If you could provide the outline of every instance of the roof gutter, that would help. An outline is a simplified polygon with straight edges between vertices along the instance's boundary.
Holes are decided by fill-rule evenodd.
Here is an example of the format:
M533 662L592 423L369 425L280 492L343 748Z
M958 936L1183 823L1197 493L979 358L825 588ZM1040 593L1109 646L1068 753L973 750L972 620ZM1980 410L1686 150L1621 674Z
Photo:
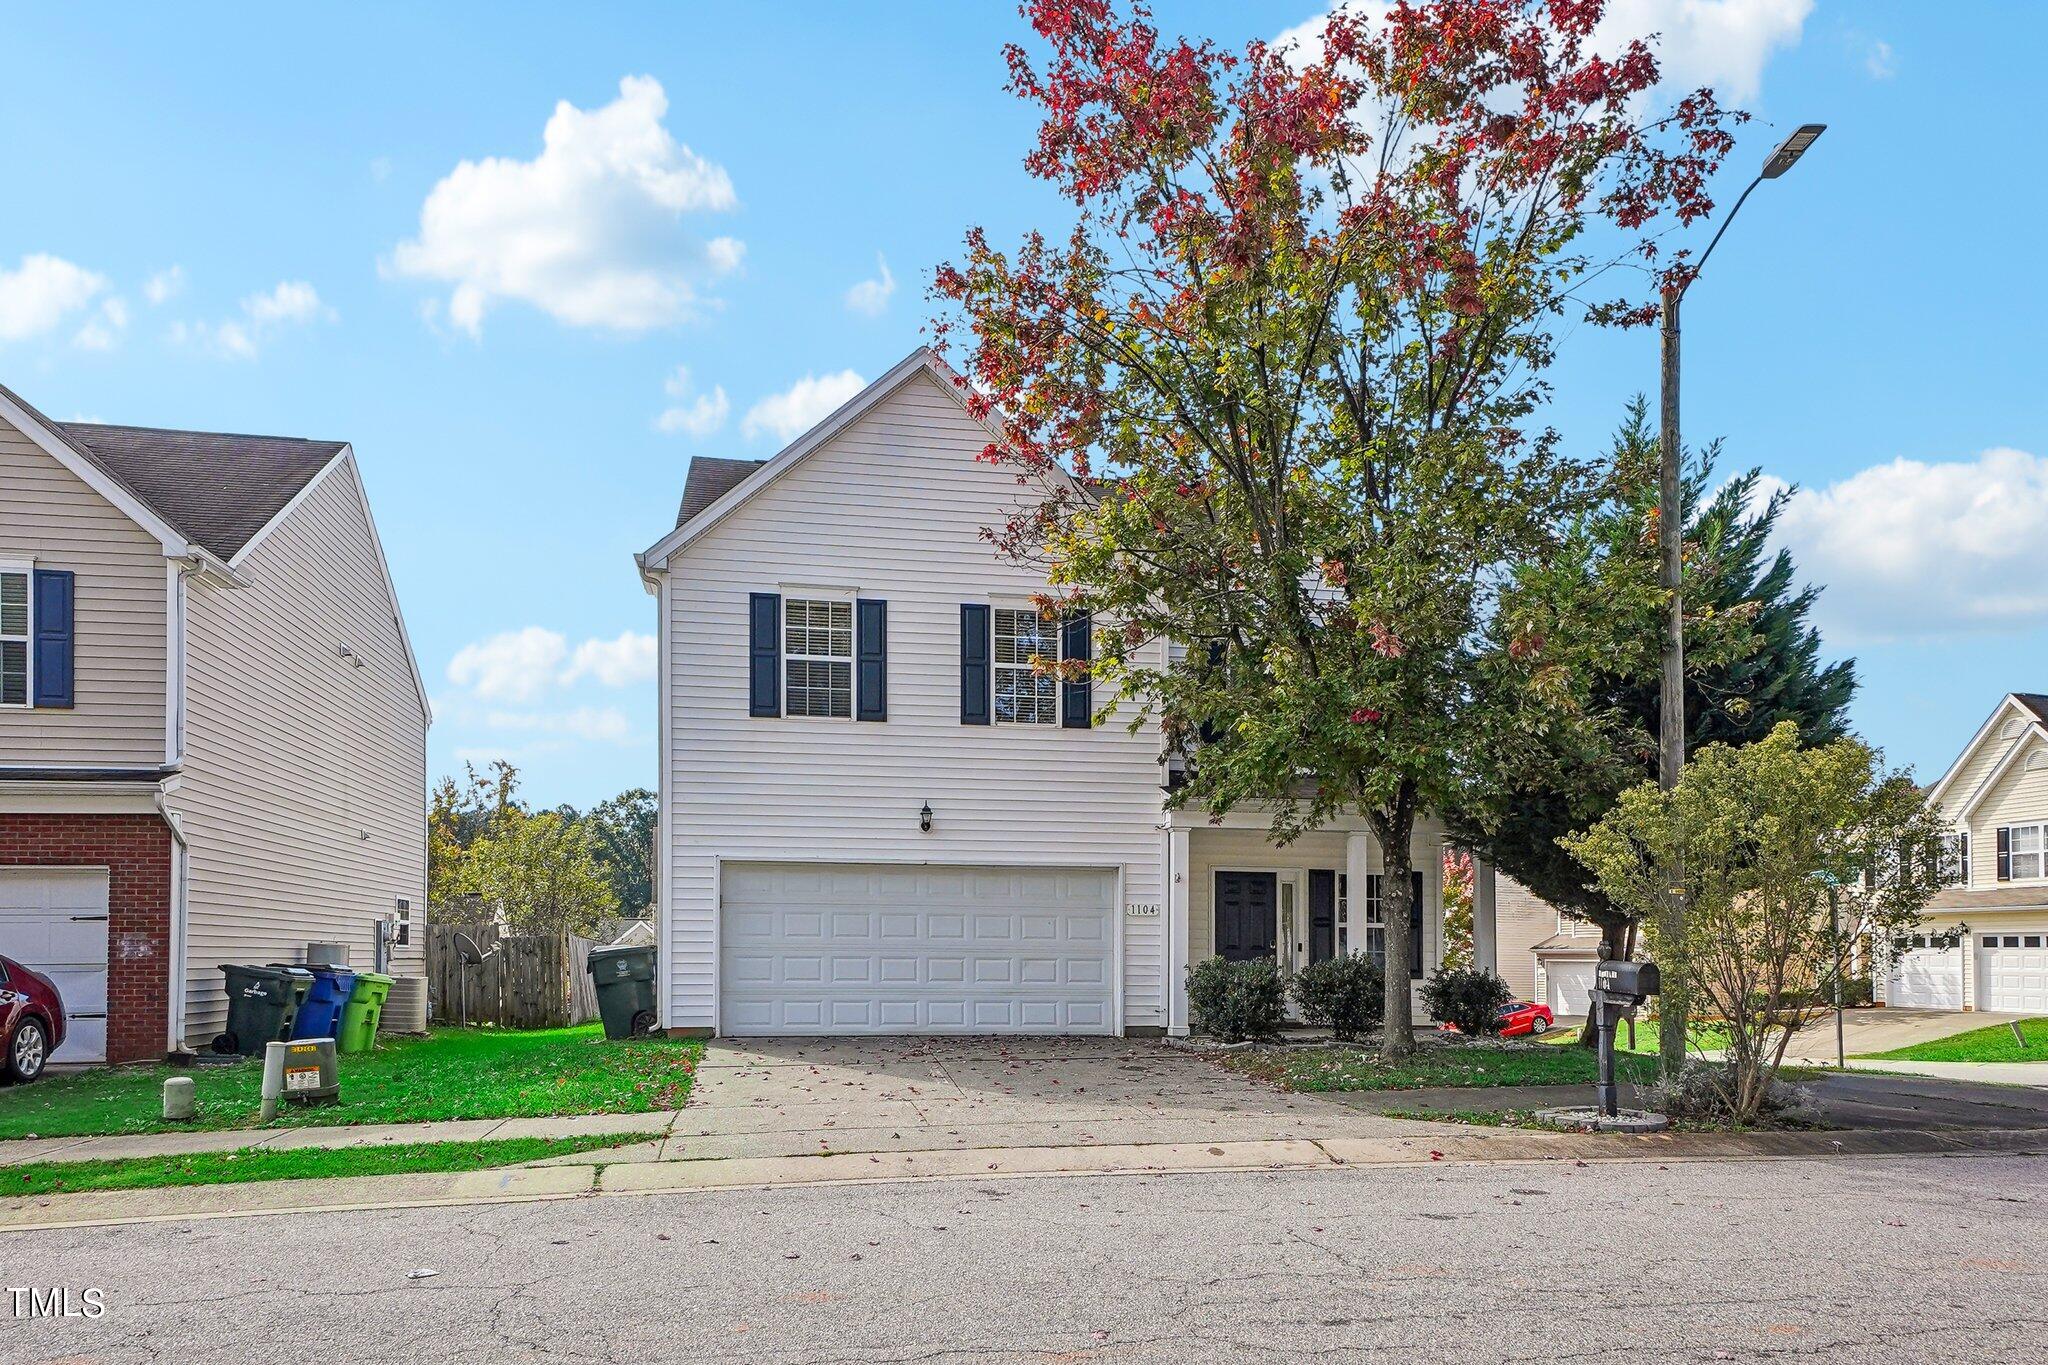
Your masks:
M187 574L211 586L232 589L247 587L247 580L227 563L196 543L188 543L183 554L169 556L182 566Z

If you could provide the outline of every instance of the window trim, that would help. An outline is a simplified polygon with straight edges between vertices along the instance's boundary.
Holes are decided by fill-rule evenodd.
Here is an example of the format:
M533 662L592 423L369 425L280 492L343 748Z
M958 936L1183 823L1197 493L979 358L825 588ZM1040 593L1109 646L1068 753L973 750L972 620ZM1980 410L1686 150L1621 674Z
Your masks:
M1010 727L1025 733L1033 733L1042 729L1062 729L1060 680L1059 674L1041 675L1028 664L1002 663L998 657L1002 613L1032 617L1039 623L1042 638L1050 641L1050 653L1038 651L1041 657L1050 657L1056 664L1063 659L1063 632L1057 619L1048 620L1032 605L1015 605L992 599L989 635L989 694L991 727ZM1034 679L1034 693L1038 679L1045 678L1052 684L1051 715L1045 719L1026 721L1003 717L1000 710L1000 680L1006 670L1012 673L1021 672Z
M852 722L857 714L858 607L852 590L792 588L785 584L781 592L779 656L781 673L781 705L783 718L827 723ZM848 671L848 706L846 715L799 713L791 705L793 671L790 666L792 662L845 663ZM791 648L790 609L798 603L843 606L848 614L848 653L843 657L831 655L798 654Z
M1972 861L1974 853L1970 829L1966 825L1951 830L1944 836L1941 856L1945 863L1951 855L1951 847L1955 848L1955 854L1961 873L1960 879L1952 881L1944 879L1940 885L1944 887L1957 887L1967 889L1974 884Z
M2008 858L2009 882L2036 882L2048 880L2048 822L2036 821L2027 823L2008 825ZM2016 848L2018 833L2023 830L2035 831L2037 838L2036 848L2024 855ZM2023 855L2037 859L2036 869L2032 874L2022 876L2017 869L2018 860Z
M25 602L24 632L18 637L10 634L0 637L9 641L19 639L23 646L24 662L24 683L23 700L19 703L0 701L0 710L34 710L35 688L35 563L33 559L22 559L0 556L0 574L21 574L24 580Z

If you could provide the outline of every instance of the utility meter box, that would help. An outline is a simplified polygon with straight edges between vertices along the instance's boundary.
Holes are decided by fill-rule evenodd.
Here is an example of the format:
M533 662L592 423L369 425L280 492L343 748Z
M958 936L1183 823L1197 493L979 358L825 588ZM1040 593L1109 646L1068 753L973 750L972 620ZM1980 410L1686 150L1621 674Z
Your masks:
M331 1038L311 1038L270 1044L266 1050L265 1065L266 1073L264 1091L290 1102L312 1105L335 1104L339 1099L338 1065L335 1040Z

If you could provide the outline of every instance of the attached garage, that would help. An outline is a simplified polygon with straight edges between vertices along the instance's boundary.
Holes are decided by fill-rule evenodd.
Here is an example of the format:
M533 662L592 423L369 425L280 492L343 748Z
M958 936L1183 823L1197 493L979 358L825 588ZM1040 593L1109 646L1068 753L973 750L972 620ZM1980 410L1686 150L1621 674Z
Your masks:
M1591 1008L1590 993L1593 988L1596 966L1594 960L1553 958L1546 963L1547 997L1546 1003L1556 1016L1587 1016Z
M1110 869L866 864L730 863L720 867L719 1031L728 1035L963 1034L1115 1034L1117 875Z
M1891 1007L1945 1010L1960 1010L1963 1006L1962 951L1960 947L1928 946L1925 936L1916 936L1911 947L1897 956L1887 983L1886 1004Z
M109 874L105 868L16 867L0 867L0 953L50 977L66 1009L66 1041L49 1059L56 1064L98 1062L106 1059L108 1006Z
M1976 1006L1981 1011L2048 1014L2048 934L2037 932L1984 933L1977 936L1976 963Z

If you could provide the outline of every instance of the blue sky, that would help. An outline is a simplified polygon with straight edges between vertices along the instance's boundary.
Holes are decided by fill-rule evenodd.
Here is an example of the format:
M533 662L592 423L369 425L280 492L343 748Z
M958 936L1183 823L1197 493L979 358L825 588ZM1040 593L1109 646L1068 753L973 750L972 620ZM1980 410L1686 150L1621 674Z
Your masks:
M1019 165L1033 125L1002 87L1001 43L1021 30L1007 4L871 5L168 7L0 6L11 58L0 92L0 379L55 417L344 438L355 443L436 708L432 770L502 753L522 765L533 800L585 804L654 777L653 610L629 562L668 526L692 454L766 456L859 378L876 376L920 340L929 271L976 221L1004 240L1058 210ZM1860 659L1859 727L1898 761L1938 774L2005 690L2048 686L2048 419L2039 398L2048 289L2033 261L2043 211L2031 94L2048 20L2030 4L1976 5L1967 24L1941 6L1796 0L1616 0L1619 20L1664 31L1667 65L1721 84L1758 115L1734 161L1746 170L1799 121L1831 126L1796 172L1756 194L1686 304L1686 432L1801 488L1786 534L1810 576L1831 584L1822 613L1831 650ZM1551 420L1574 442L1603 443L1626 396L1655 384L1655 337L1580 329L1566 340ZM1164 5L1170 24L1235 44L1309 20L1314 3Z

